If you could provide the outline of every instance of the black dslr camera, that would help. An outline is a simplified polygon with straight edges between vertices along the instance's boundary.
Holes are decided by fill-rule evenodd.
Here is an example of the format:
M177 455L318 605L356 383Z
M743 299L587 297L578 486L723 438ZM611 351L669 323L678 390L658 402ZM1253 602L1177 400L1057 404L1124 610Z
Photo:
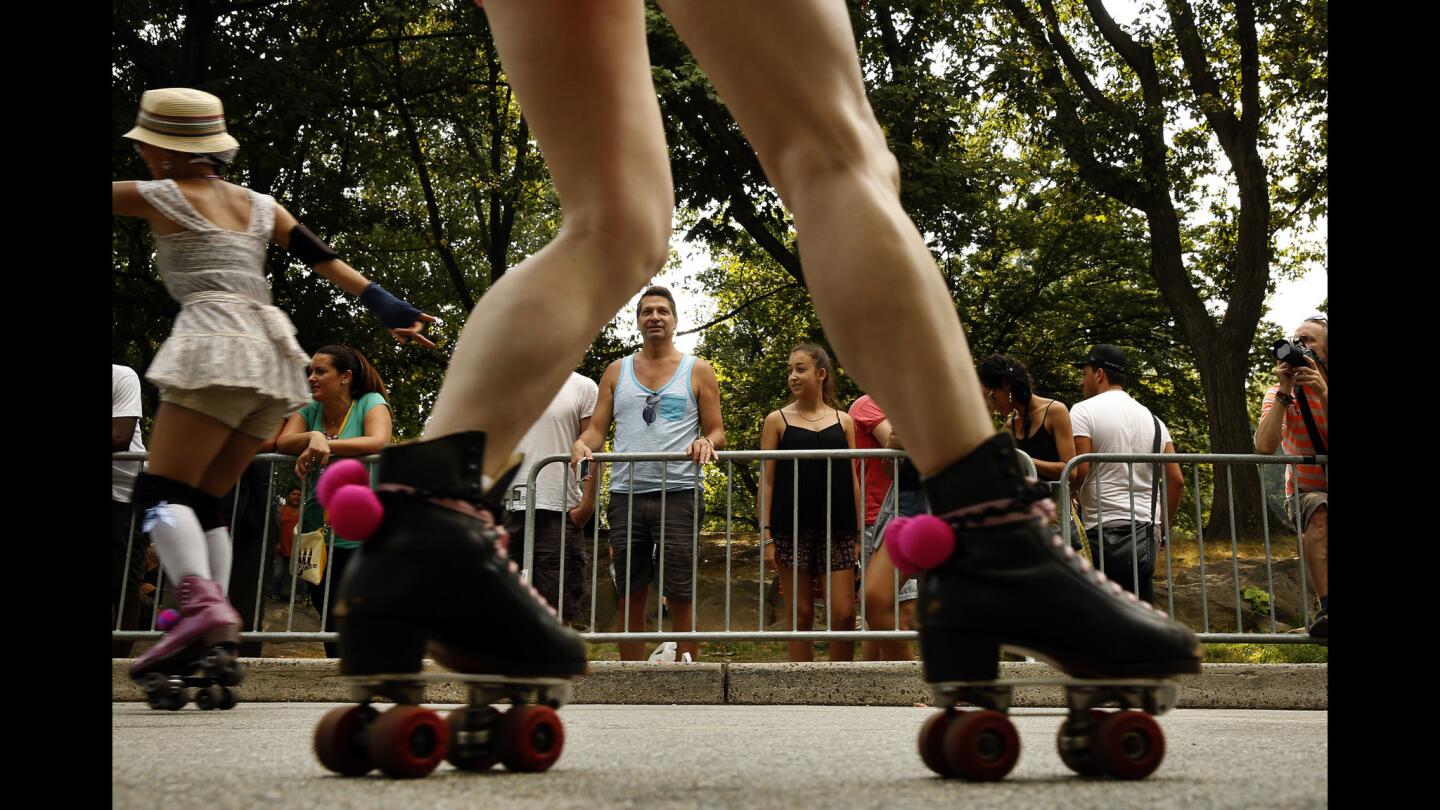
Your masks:
M1314 352L1302 346L1298 346L1285 339L1281 339L1274 342L1271 347L1271 353L1279 361L1293 368L1308 367L1303 358L1308 357L1318 362L1318 357Z

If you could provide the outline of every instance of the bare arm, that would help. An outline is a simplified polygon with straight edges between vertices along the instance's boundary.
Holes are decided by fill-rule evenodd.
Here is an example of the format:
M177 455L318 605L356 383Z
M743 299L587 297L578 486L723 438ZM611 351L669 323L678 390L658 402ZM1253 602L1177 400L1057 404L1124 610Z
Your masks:
M1257 453L1268 455L1274 453L1280 447L1283 429L1284 414L1287 409L1284 405L1272 399L1269 407L1262 407L1262 413L1255 435L1255 448ZM1277 363L1275 369L1279 386L1279 393L1292 394L1294 382L1293 371L1283 363Z
M158 214L143 198L138 191L138 184L134 181L117 181L112 183L112 213L116 215L150 218Z
M298 454L302 452L309 446L311 438L310 434L317 434L323 440L323 432L309 430L299 411L289 414L285 423L275 441L277 452L289 454Z
M692 442L686 451L692 460L698 463L706 463L715 459L715 453L726 445L718 384L713 367L708 361L697 358L692 371L692 377L699 410L701 437Z
M393 438L393 418L388 405L377 405L366 412L364 419L364 434L360 437L330 440L330 450L332 455L341 456L362 456L376 453L390 444Z
M877 444L887 449L903 449L903 445L897 431L895 431L890 420L886 418L877 423L871 432ZM877 464L881 474L887 478L894 479L894 470L898 463L886 460L872 459L870 464ZM870 465L867 463L867 472Z
M342 260L337 258L319 262L312 266L312 270L352 296L359 297L371 283L365 276ZM276 203L274 229L271 240L288 251L290 247L290 239L293 229L299 224L297 219L280 205ZM409 327L388 330L403 344L412 339L428 348L435 348L435 344L421 333L423 323L436 321L435 317L421 312L418 320Z
M1178 462L1170 462L1165 465L1166 487L1166 504L1167 510L1166 514L1172 522L1178 513L1179 506L1185 491L1185 483L1182 470ZM1163 449L1164 453L1175 453L1174 444L1167 442Z
M1090 468L1090 462L1082 462L1072 467L1072 478L1071 485L1073 490L1078 492L1087 479ZM1092 448L1091 438L1087 436L1073 436L1076 455L1084 455L1091 452Z
M579 475L579 464L581 460L592 458L592 452L601 450L607 432L613 419L614 394L619 375L620 361L614 361L606 368L599 383L596 406L585 428L572 446L571 463L575 475ZM596 471L592 463L591 475L595 477Z
M574 526L583 527L594 512L596 504L596 494L599 477L598 462L592 462L591 474L584 481L580 503L569 511L570 518ZM579 423L579 434L584 435L593 420L593 416L582 417Z
M1049 408L1046 426L1054 437L1059 457L1059 462L1044 461L1033 459L1041 478L1045 480L1058 481L1066 463L1076 455L1076 441L1072 431L1072 425L1068 408L1057 400Z
M762 525L761 532L762 538L765 542L765 561L773 567L775 560L770 526L773 503L773 493L776 470L776 463L773 459L764 461L764 480L761 492L760 516ZM760 450L777 450L783 429L783 419L778 411L772 411L766 418L762 428Z
M139 417L129 416L112 417L112 452L123 452L128 450Z
M850 472L853 496L853 501L857 515L856 527L858 531L863 531L865 525L864 518L864 507L861 496L860 483L856 467L853 463L846 465ZM840 420L845 434L848 449L855 449L855 422L848 414L840 413ZM894 435L892 431L892 439Z
M297 411L289 416L276 441L276 452L297 455L295 470L296 476L303 477L318 467L317 459L328 458L330 451L330 442L321 431L310 430L301 413Z

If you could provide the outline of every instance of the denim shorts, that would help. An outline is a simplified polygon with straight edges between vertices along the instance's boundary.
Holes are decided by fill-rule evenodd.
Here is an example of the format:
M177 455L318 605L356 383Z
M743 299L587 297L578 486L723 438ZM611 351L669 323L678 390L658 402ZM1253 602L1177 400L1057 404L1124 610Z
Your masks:
M617 593L636 593L657 581L662 563L659 554L663 548L663 596L688 601L693 595L693 568L697 526L704 522L704 497L697 498L695 488L664 491L664 508L662 516L662 492L634 493L631 512L632 495L626 492L612 492L606 512L612 558L611 573Z
M867 564L869 559L883 544L883 530L893 516L882 513L877 519L877 523L865 527L865 557ZM910 578L902 580L899 591L899 602L914 600L918 597L918 587L916 578Z
M562 620L571 624L579 618L582 604L586 601L589 582L588 570L589 554L585 545L584 529L568 525L569 515L558 511L537 509L535 520L535 543L532 559L533 570L529 574L531 583L550 605L560 611ZM522 566L525 548L529 540L524 531L526 512L519 511L506 514L505 525L509 538L507 549L510 559ZM565 531L565 547L562 554L560 538L562 521L566 522ZM563 557L563 583L561 578Z

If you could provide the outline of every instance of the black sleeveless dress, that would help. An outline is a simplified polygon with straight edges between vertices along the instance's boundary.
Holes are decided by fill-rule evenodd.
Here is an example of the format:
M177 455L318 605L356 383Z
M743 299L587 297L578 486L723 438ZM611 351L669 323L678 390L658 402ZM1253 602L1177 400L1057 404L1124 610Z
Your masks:
M1061 461L1057 444L1052 433L1045 427L1044 422L1050 406L1054 404L1054 399L1046 407L1041 416L1039 429L1031 436L1016 440L1017 447L1028 454L1034 460L1056 462ZM1077 551L1081 551L1083 547L1079 534L1078 523L1078 515L1071 523L1070 545ZM1057 496L1059 491L1058 482L1054 480L1051 484ZM1047 481L1041 473L1040 480Z
M770 528L775 541L777 561L780 565L806 571L820 571L826 569L826 469L829 464L831 493L829 514L830 546L829 571L846 570L855 566L856 511L853 486L853 465L848 458L776 461ZM782 412L786 425L777 450L848 450L844 429L839 420L822 430L813 431L790 424ZM798 543L795 530L798 498ZM797 495L795 466L799 464Z
M1052 433L1045 427L1044 422L1050 406L1054 404L1053 399L1041 414L1040 421L1040 427L1033 435L1016 439L1016 447L1023 451L1034 460L1054 462L1060 462L1058 446Z

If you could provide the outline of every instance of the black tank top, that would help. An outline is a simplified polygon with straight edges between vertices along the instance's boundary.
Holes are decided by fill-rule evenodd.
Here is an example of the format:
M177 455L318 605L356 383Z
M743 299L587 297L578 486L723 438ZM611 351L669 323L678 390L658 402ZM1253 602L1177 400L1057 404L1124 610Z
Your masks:
M1034 460L1056 462L1060 461L1057 444L1052 433L1045 427L1044 422L1050 406L1054 404L1054 399L1045 408L1040 419L1040 426L1036 433L1028 437L1016 439L1016 446Z
M826 460L803 460L799 463L799 528L824 532L826 528ZM855 510L851 460L842 458L829 460L832 491L831 497L830 528L833 533L853 533L855 529ZM776 464L770 525L773 532L789 535L795 525L794 496L795 460L778 460ZM782 412L786 425L777 449L788 450L848 449L843 426L838 421L822 430L814 431L790 425Z

